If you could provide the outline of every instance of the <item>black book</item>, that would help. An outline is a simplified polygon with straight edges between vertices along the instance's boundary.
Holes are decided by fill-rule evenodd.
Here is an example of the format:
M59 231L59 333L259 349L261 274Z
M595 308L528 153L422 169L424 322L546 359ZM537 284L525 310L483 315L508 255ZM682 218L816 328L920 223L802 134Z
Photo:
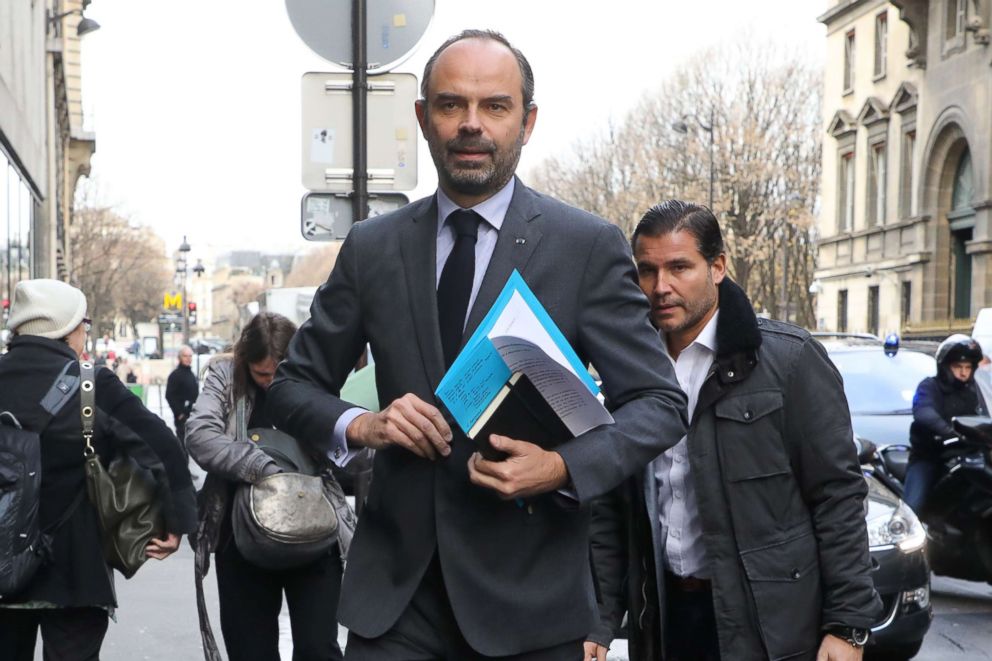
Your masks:
M494 398L470 430L468 436L477 442L482 455L486 460L500 461L506 458L507 454L492 447L488 439L492 433L536 444L547 450L575 437L528 377L522 372L515 372Z

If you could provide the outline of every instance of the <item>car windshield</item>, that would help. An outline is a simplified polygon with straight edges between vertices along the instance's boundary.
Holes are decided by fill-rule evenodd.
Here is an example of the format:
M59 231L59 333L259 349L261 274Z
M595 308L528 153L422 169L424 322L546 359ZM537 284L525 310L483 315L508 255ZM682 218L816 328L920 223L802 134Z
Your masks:
M893 356L886 356L880 348L878 351L839 351L830 353L831 358L843 376L844 388L852 414L882 414L911 413L913 396L919 383L925 378L936 374L936 363L933 357L914 351L901 351Z

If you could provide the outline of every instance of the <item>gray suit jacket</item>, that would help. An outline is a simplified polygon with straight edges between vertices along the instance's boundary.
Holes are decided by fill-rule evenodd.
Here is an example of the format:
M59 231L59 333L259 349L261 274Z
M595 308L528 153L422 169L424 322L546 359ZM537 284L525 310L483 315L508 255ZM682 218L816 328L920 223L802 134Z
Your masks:
M376 453L374 478L349 557L338 614L342 624L365 638L386 633L406 607L434 553L438 554L449 598L463 635L478 652L493 656L509 655L583 638L595 624L596 608L588 548L588 510L583 505L621 482L685 434L685 399L648 319L647 301L637 286L629 249L621 231L603 220L532 191L519 181L465 331L466 340L479 324L514 269L518 269L582 359L597 368L617 423L592 430L557 448L567 466L580 507L566 507L553 495L539 496L520 506L468 482L467 461L476 447L456 429L450 456L432 463L397 447ZM445 371L436 308L436 201L433 196L353 226L331 274L314 299L311 318L295 336L269 393L269 406L279 427L326 450L337 418L352 405L336 397L367 341L375 357L378 394L383 406L408 392L441 407L433 394Z

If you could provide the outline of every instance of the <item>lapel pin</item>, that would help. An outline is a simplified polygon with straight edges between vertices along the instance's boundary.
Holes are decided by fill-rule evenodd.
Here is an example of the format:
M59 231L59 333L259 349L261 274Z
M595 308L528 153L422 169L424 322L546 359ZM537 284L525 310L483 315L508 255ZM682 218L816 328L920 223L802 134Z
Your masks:
M522 237L517 237L515 241L517 245L523 245L526 243L526 239Z

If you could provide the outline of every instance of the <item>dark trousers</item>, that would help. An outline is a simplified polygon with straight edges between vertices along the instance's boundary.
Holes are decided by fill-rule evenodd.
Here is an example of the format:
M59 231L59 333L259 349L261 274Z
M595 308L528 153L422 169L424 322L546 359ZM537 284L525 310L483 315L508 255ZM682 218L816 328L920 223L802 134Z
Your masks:
M939 462L929 461L911 458L907 468L904 489L903 499L906 503L915 513L920 514L933 487L939 477L943 467Z
M716 623L711 590L707 581L696 579L685 580L666 572L665 639L666 661L719 661L720 657Z
M244 559L231 539L216 555L216 565L221 625L229 661L279 661L279 628L278 621L284 591L289 611L293 643L293 661L341 661L342 655L337 639L338 624L336 614L342 574L342 566L336 547L326 556L306 566L291 570L273 571L257 567Z
M380 637L368 639L349 632L346 654L347 661L478 661L498 659L502 661L580 661L583 652L582 639L545 649L507 657L486 657L471 648L459 629L446 592L438 560L436 554L424 577L406 608L392 628Z
M82 608L34 609L16 609L0 608L0 658L12 661L33 661L39 627L42 635L44 661L98 661L100 651L108 626L108 613L104 608L88 607Z

